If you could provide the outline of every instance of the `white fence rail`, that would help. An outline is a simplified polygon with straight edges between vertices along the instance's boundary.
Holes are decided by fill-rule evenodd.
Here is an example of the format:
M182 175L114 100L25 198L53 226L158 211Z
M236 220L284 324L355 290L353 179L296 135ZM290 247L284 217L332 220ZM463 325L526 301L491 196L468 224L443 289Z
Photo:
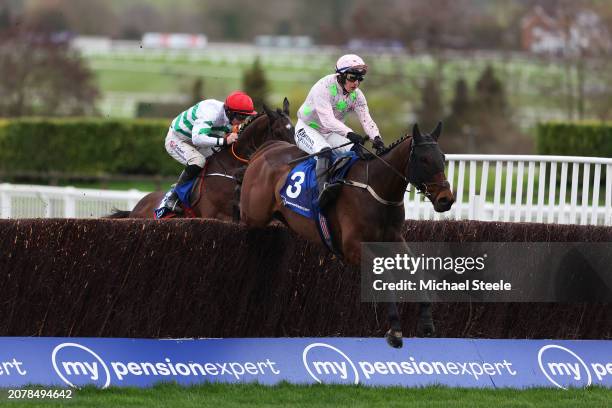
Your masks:
M583 157L553 156L471 155L447 155L446 175L456 196L456 202L450 211L445 213L436 213L430 202L413 191L405 195L406 219L466 219L490 221L534 222L592 225L612 225L612 159ZM121 209L131 209L146 192L134 190L120 191L49 187L0 184L0 218L66 217L71 218L84 218L99 217L110 213L113 207Z
M124 209L131 209L147 193L136 190L122 191L109 190L79 189L72 187L58 187L0 184L0 218L94 218L110 214L113 208Z
M406 219L466 219L490 221L533 222L591 225L612 225L612 159L603 158L560 156L493 155L447 155L446 175L456 196L456 202L448 213L436 214L429 202L412 192L405 195Z

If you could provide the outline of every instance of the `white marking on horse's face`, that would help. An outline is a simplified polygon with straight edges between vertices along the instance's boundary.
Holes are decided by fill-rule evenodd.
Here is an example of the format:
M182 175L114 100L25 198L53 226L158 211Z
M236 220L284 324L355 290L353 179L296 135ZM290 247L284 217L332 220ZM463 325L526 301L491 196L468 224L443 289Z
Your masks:
M285 127L287 128L285 129L289 129L287 130L291 129L291 124L287 124Z

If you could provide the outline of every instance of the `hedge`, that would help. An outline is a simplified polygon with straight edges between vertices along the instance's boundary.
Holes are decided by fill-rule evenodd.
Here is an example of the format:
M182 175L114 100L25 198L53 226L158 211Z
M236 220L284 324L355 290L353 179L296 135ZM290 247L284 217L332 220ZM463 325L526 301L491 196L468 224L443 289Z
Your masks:
M612 123L596 122L578 122L574 123L554 122L539 124L537 128L537 149L539 154L548 155L583 156L598 157L612 157Z
M169 124L168 120L132 120L76 119L20 119L0 121L0 170L6 173L19 172L45 172L50 171L93 176L105 174L176 175L181 165L168 156L164 148L164 140Z

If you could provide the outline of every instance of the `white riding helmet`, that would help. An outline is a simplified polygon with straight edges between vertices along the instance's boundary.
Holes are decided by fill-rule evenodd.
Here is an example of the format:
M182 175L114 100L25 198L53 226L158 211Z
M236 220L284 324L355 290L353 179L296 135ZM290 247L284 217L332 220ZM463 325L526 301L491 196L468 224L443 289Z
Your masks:
M336 73L344 74L347 73L353 73L362 75L366 73L368 68L362 58L354 54L346 54L339 58L336 64Z

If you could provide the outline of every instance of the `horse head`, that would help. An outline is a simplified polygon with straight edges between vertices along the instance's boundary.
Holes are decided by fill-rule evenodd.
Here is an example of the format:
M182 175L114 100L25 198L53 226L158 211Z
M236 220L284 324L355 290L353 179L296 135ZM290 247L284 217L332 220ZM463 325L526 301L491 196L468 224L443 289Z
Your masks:
M414 186L428 198L432 203L437 212L449 211L455 199L445 175L445 156L439 146L438 141L442 128L441 122L439 122L434 131L429 134L421 134L417 124L414 125L410 150L410 154L408 168L408 182Z
M280 140L295 144L294 137L294 128L290 118L289 103L288 99L285 97L283 101L283 109L276 109L276 111L270 109L264 104L263 108L269 121L270 133L268 140Z
M274 110L269 108L264 104L263 111L248 122L241 128L238 140L235 147L236 154L243 157L242 161L246 160L262 145L267 141L276 140L284 141L295 144L294 137L294 128L289 115L289 101L285 98L283 104L283 110L279 109Z

